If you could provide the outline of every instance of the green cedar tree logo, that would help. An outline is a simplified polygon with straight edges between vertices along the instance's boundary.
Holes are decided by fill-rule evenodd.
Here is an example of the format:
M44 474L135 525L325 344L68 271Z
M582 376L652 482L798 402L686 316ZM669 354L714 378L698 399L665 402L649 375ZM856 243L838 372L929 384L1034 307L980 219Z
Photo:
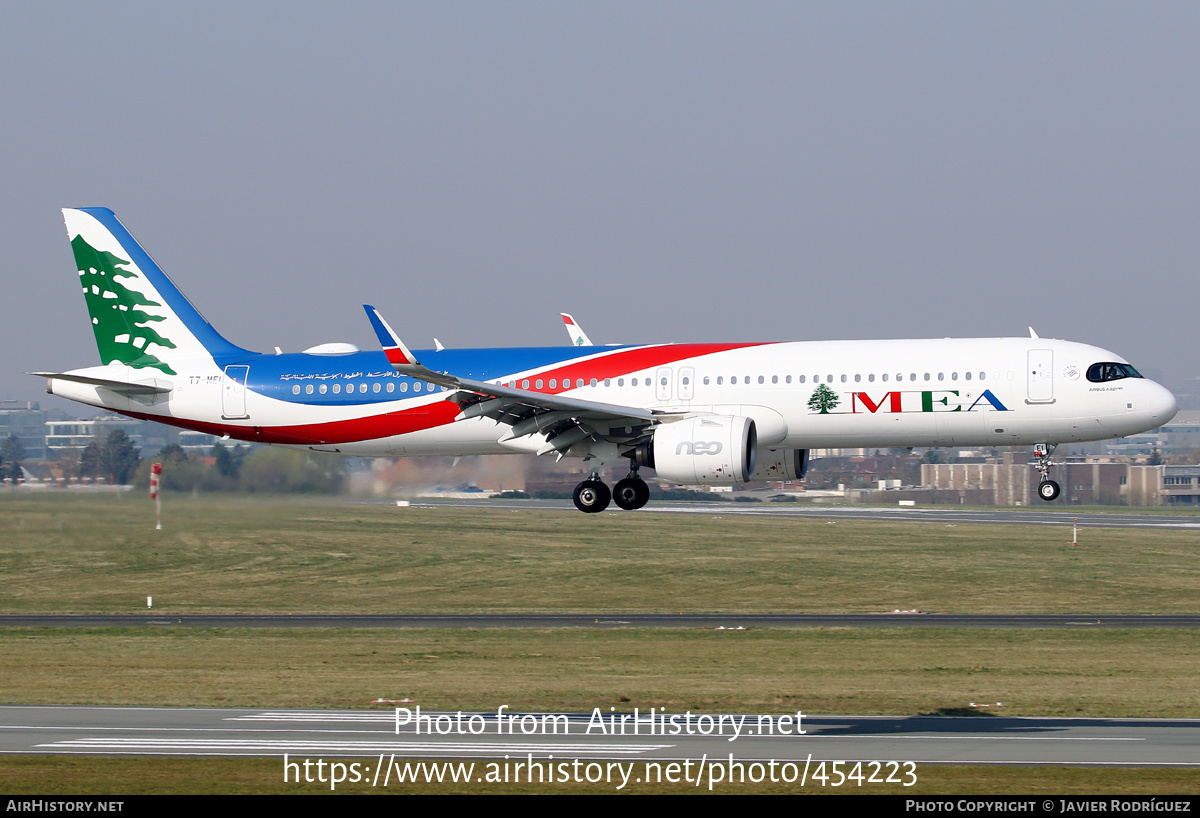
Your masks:
M151 344L174 349L176 344L159 334L150 324L166 320L163 316L150 315L137 307L144 306L162 306L141 293L126 287L119 277L137 278L137 274L125 269L131 262L106 251L99 251L89 245L80 234L71 243L102 361L105 365L115 360L135 368L156 368L168 374L177 374L170 366L145 350Z
M809 409L822 414L826 414L840 403L839 397L830 389L824 384L819 384L812 394L807 404Z

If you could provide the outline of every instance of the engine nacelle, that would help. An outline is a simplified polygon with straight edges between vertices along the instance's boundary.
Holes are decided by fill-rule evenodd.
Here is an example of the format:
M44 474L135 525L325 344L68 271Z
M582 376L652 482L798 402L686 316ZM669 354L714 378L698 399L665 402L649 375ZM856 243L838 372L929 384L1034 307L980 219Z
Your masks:
M659 477L673 482L691 485L730 485L747 482L754 472L757 452L757 438L754 420L744 416L714 415L696 417L658 426L650 443L638 449L634 457L639 464L653 468Z
M809 450L771 449L763 448L758 451L755 472L751 475L750 482L761 481L785 481L801 479L805 476L809 462Z

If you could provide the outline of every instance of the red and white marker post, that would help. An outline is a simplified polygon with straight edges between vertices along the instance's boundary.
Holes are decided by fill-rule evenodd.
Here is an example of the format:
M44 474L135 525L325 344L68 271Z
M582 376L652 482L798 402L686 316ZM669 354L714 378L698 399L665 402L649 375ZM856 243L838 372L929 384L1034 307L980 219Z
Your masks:
M162 463L154 463L151 468L150 479L150 497L155 501L156 511L156 530L161 530L161 501L159 495L159 484L162 471Z

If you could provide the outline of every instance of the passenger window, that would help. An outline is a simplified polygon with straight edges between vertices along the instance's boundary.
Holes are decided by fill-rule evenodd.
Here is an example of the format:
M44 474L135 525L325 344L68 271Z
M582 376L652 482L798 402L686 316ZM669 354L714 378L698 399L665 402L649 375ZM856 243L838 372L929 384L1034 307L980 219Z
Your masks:
M299 395L301 392L301 387L297 384L292 387L292 393L295 395Z
M400 387L400 393L404 393L408 391L409 386L408 382L401 382Z
M543 389L543 382L541 379L537 379L535 383L535 388L539 390Z
M305 388L305 392L310 395L314 393L314 388L312 384L308 384Z
M387 383L386 389L388 393L393 393L395 389L395 383L391 381Z
M341 390L341 385L336 383L332 387L333 394L340 394Z
M328 390L328 386L322 382L318 390L320 394L326 394Z
M859 374L855 374L854 379L855 383L861 382L861 375Z
M759 377L758 375L758 383L760 384L764 384L765 380L764 376L760 375Z
M723 376L718 376L717 379L717 384L719 385L723 385Z
M554 390L557 386L557 379L550 379L549 382L549 388Z
M381 386L378 382L374 382L372 386L372 391L375 393L379 393L381 390Z

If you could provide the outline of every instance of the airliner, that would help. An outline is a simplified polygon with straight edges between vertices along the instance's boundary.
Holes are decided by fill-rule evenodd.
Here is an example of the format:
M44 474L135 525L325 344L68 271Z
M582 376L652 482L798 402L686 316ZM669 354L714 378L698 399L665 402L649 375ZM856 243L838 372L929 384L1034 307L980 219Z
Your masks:
M110 411L236 440L359 456L475 455L517 453L582 459L591 473L573 492L580 511L601 512L612 502L629 511L646 505L650 491L638 471L647 467L674 484L719 486L803 478L812 448L1033 445L1041 499L1055 500L1061 489L1050 477L1053 449L1059 444L1126 436L1159 427L1176 414L1176 397L1117 355L1095 346L1036 336L983 339L664 344L588 346L544 348L410 350L378 310L364 306L381 348L365 352L349 344L328 342L297 353L260 353L241 348L216 332L107 208L70 208L63 212L102 365L59 373L42 372L49 393ZM611 488L600 478L604 465L626 460L630 471Z

